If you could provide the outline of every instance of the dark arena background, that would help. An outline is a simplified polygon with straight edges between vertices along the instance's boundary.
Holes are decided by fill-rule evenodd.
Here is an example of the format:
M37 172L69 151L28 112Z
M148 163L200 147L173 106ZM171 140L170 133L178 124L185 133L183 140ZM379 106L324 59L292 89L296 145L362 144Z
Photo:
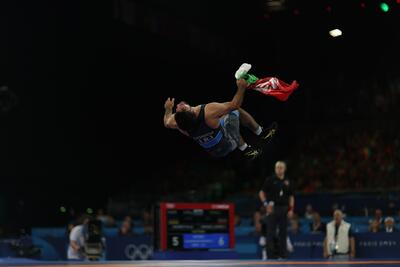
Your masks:
M329 0L311 1L289 0L167 0L40 1L2 0L0 7L0 266L150 266L198 267L213 266L400 266L400 0ZM295 79L300 85L285 102L253 90L246 90L242 106L266 129L276 121L279 127L269 142L260 142L260 138L245 127L241 128L241 135L252 148L262 147L263 154L251 161L238 149L219 159L214 159L190 138L164 126L164 103L168 97L175 97L175 106L183 100L192 105L231 101L237 91L235 73L242 63L251 63L251 73L259 77L276 77L289 83ZM292 188L292 193L282 189L276 198L288 194L295 203L279 206L264 182L267 177L279 180L274 168L279 160L286 163L285 182L272 183ZM281 207L289 211L280 218L287 224L271 226Z

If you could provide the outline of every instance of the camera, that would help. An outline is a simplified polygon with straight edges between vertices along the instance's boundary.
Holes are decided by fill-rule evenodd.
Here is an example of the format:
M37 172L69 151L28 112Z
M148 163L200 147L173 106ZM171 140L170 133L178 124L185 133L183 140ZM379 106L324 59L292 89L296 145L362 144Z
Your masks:
M87 225L87 233L85 239L84 252L88 260L100 260L102 257L105 251L105 240L102 233L102 225L101 221L93 219L90 219Z

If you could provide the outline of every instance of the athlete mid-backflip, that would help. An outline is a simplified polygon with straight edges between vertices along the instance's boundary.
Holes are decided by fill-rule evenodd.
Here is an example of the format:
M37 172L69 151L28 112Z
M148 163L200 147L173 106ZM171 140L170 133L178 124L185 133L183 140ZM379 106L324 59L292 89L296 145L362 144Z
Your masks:
M238 89L236 93L231 101L222 103L213 102L206 104L195 106L191 106L187 103L182 101L176 106L176 113L173 113L174 103L174 98L168 98L165 103L165 108L164 123L165 127L178 130L185 135L191 137L201 146L214 157L218 158L223 157L238 148L243 152L244 157L251 159L255 159L261 155L263 149L253 147L247 144L240 135L240 125L244 126L248 128L262 139L268 141L273 137L277 129L277 124L273 123L269 128L263 129L248 112L241 108L246 89L249 85L243 78L236 81Z
M248 128L263 140L268 141L274 136L277 130L277 124L273 123L269 128L264 128L260 126L250 114L241 108L246 89L250 89L258 91L263 94L271 96L281 101L286 101L293 91L297 89L299 85L295 80L290 85L275 77L267 77L260 79L253 75L248 73L251 68L251 64L243 63L235 74L237 86L237 91L232 100L228 102L222 103L212 102L207 104L195 106L191 106L187 103L182 101L176 106L176 113L173 113L174 103L174 98L168 98L165 103L164 125L168 128L177 129L183 134L192 138L201 146L213 156L217 158L223 157L238 148L246 158L255 159L261 155L262 149L249 146L243 139L240 134L240 125L244 126Z

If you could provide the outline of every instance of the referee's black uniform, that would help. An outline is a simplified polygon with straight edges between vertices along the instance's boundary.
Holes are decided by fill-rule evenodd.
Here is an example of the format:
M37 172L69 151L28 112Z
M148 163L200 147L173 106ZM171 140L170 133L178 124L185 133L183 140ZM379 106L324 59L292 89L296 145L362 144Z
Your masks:
M273 213L267 216L267 254L268 258L286 258L287 256L286 242L287 238L287 216L289 208L289 197L294 196L292 187L287 178L280 179L275 174L266 179L261 190L263 191L266 196L268 204L273 200L274 204ZM278 236L277 249L274 240L276 236Z

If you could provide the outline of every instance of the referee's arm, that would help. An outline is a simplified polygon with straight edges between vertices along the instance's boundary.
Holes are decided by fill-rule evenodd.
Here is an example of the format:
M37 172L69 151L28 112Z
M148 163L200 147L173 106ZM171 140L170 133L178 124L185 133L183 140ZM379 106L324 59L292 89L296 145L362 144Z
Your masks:
M260 191L259 192L259 196L260 200L263 204L265 206L269 205L268 204L267 198L267 194L270 188L269 178L267 178L264 182Z
M259 197L261 202L264 203L265 203L267 199L266 196L265 192L262 190L260 190L259 193Z

